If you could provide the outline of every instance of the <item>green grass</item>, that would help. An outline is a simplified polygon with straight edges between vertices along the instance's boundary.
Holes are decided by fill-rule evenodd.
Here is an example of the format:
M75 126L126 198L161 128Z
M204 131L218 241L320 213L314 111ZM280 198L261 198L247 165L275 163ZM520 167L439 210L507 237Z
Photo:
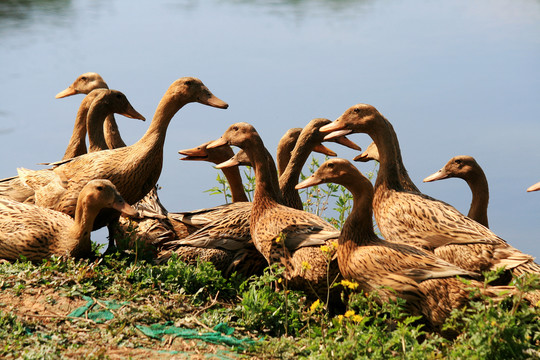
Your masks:
M158 266L142 261L134 262L131 256L109 256L96 262L53 259L36 265L26 262L0 263L0 357L33 359L69 357L108 358L112 348L128 357L142 352L144 357L173 356L180 351L194 351L216 353L220 350L241 358L373 359L396 358L418 359L435 358L518 359L537 358L540 354L540 308L526 306L518 295L496 304L487 299L473 302L466 308L455 310L446 325L460 334L455 340L448 340L425 331L416 318L406 315L399 303L378 304L373 296L350 291L346 314L330 317L322 303L309 303L303 293L296 291L274 291L272 286L280 272L278 268L261 276L245 279L235 275L226 280L210 263L200 263L195 266L187 265L174 258L168 264ZM224 323L235 329L234 336L240 339L250 338L257 344L241 349L225 345L221 346L170 338L165 341L146 337L137 327L159 324L209 331L220 323ZM109 301L119 304L119 308L111 311L115 317L102 323L88 319L67 317L71 310L61 306L66 302L77 302L73 307L84 306L83 296L105 303ZM518 279L515 284L524 292L539 281L532 276L529 282ZM170 351L158 355L157 350Z

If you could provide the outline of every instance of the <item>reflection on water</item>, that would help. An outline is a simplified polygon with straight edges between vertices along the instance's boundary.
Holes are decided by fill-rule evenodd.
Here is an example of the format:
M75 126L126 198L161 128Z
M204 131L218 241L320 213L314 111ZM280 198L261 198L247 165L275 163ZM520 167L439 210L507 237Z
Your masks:
M71 12L71 0L2 0L0 3L0 32L14 28L15 29L23 27L28 23L37 22L45 22L53 25L58 18L64 17Z

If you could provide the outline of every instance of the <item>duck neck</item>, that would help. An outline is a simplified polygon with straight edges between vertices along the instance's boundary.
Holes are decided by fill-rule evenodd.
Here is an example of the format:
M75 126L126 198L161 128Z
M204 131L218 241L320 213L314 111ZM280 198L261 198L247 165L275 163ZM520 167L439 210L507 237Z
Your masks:
M91 245L90 234L92 230L94 221L99 211L90 208L85 202L86 202L84 198L80 197L77 203L74 220L74 224L69 231L69 239L73 242L66 246L68 251L75 257L82 256L89 253L91 250Z
M473 174L465 179L471 189L472 195L472 200L468 216L483 225L489 228L487 211L489 199L489 189L487 179L482 169L476 169Z
M379 150L379 156L380 166L375 185L375 189L381 186L391 189L401 191L403 188L399 180L400 178L399 173L402 171L406 172L401 156L398 139L392 126L385 118L379 115L378 119L374 124L372 131L368 133L371 137Z
M117 123L116 124L115 118L113 114L109 114L106 118L103 126L103 130L107 147L107 148L112 149L123 147L127 146L126 145L122 138L121 138Z
M349 248L366 245L378 238L373 229L373 210L372 205L374 194L373 187L370 181L362 175L356 169L357 174L352 172L344 176L340 184L344 186L351 192L353 199L353 207L342 228L342 234L339 239L340 249L342 244Z
M179 95L176 93L170 92L166 92L160 101L157 107L153 118L148 129L141 139L135 144L138 147L146 147L154 149L159 152L163 153L163 146L165 141L166 133L169 124L173 117L188 101L181 101L177 99Z
M247 202L248 200L247 196L244 190L242 180L238 166L227 168L223 168L222 170L224 174L228 181L231 192L232 198L232 202Z
M72 135L69 142L62 160L71 158L87 153L87 149L85 139L87 130L86 126L86 120L90 105L94 98L94 96L87 95L83 100L78 110Z
M295 187L297 184L303 167L313 149L313 144L311 144L306 136L300 136L293 150L287 165L279 178L279 185L285 205L296 209L303 210L303 205L299 194Z
M244 149L254 167L255 173L255 186L253 202L253 208L262 205L282 204L282 199L278 184L277 172L273 158L265 147L260 137L256 137L248 146L244 147Z
M108 148L104 135L104 121L107 116L112 115L111 111L107 110L107 103L96 99L90 108L88 112L86 125L88 130L89 143L89 147L88 151L92 152L104 150Z

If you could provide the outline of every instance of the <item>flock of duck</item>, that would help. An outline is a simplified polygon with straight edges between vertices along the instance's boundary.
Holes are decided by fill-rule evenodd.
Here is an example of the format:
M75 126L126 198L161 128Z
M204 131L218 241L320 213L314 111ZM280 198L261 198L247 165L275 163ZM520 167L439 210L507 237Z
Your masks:
M56 98L86 93L77 114L73 133L62 160L43 170L17 169L19 175L0 180L0 258L11 261L23 258L36 262L51 256L92 257L90 231L107 226L109 231L109 251L114 248L117 236L135 236L153 248L156 264L165 263L174 254L186 262L211 261L226 275L236 271L249 275L259 273L270 264L279 263L285 266L284 278L289 288L305 290L309 297L322 299L339 312L343 305L339 287L329 287L330 282L346 279L358 284L358 290L378 293L382 302L402 297L410 314L422 315L428 328L438 332L452 310L467 303L474 287L479 293L498 299L517 290L508 283L512 277L531 273L540 274L540 267L531 256L523 253L489 230L487 217L488 185L483 171L471 156L459 156L452 159L442 169L426 178L426 182L458 176L466 180L474 194L468 217L446 203L422 194L410 179L402 161L398 139L390 122L373 106L361 103L350 107L336 121L321 118L313 119L303 128L290 129L282 138L277 149L277 165L254 127L244 122L231 125L220 138L190 149L180 150L184 160L212 162L224 172L231 189L232 203L188 212L168 212L159 201L156 185L162 169L164 141L168 125L176 113L186 104L196 102L225 110L229 105L218 98L197 78L185 77L173 82L159 103L148 129L140 140L128 147L122 140L113 113L145 121L121 92L109 89L102 76L86 72ZM327 182L344 185L353 195L353 208L341 231L318 216L304 210L297 190ZM367 133L374 141L355 161L378 160L380 165L374 186L349 160L334 158L327 161L312 175L298 184L303 165L314 150L330 156L337 155L321 143L333 141L356 150L362 150L345 136L353 133ZM252 203L247 200L238 166L251 165L255 172L255 190ZM482 282L482 272L504 268L503 276L488 286ZM535 305L540 301L540 291L527 293L526 299ZM384 240L374 232L373 215ZM468 278L471 284L466 286L458 277ZM530 187L528 191L540 190L539 183ZM234 155L231 145L242 149Z

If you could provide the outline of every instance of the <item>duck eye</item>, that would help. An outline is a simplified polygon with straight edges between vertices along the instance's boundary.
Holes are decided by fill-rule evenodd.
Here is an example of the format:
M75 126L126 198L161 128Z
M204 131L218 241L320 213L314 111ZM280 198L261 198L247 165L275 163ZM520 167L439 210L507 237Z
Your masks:
M191 80L189 80L184 83L188 86L189 86L193 85L193 81Z
M238 131L239 130L238 127L234 126L236 127L233 127L233 131Z
M87 80L87 77L83 76L81 79L85 81Z
M102 191L103 189L103 187L102 186L98 186L95 188L99 191Z
M117 99L121 99L123 97L119 94L117 94L116 97Z
M335 168L334 167L334 164L332 163L328 163L328 167L331 169Z
M459 165L460 164L463 162L459 159L457 159L456 158L455 163Z
M358 113L362 110L360 108L356 108L355 107L354 112Z

